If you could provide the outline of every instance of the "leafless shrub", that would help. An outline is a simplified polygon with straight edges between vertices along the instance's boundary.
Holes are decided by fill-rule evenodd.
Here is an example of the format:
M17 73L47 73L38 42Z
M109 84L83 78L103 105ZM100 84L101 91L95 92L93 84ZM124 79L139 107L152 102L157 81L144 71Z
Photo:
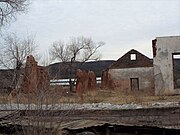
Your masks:
M10 97L9 95L9 105L4 107L7 109L13 110L13 112L19 112L19 113L15 114L15 117L12 117L10 120L13 125L19 125L23 128L22 129L18 134L27 135L43 135L41 134L55 135L59 132L59 128L61 125L61 123L69 113L69 111L63 111L60 104L57 104L59 99L62 97L61 92L60 94L59 89L51 88L53 89L45 90L36 90L35 92L31 93L22 93L20 92L13 97L12 96ZM24 112L23 116L20 112Z
M32 54L36 56L37 56L37 46L35 42L35 40L33 36L29 36L29 35L23 38L23 39L18 37L17 34L13 33L8 35L3 38L4 39L3 42L0 43L1 44L0 53L0 67L2 68L9 69L13 70L13 79L9 85L9 87L11 87L15 88L17 85L19 79L22 72L22 69L25 62L27 56Z

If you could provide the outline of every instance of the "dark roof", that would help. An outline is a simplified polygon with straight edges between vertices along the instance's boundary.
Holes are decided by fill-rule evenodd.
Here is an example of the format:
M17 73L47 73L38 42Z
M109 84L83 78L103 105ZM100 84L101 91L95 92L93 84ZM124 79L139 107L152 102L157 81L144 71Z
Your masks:
M113 64L108 68L112 69L125 68L129 68L144 67L153 67L153 63L151 59L137 51L133 49L131 50L125 54L120 58L116 61L117 62ZM136 60L131 60L131 54L135 54L136 56Z

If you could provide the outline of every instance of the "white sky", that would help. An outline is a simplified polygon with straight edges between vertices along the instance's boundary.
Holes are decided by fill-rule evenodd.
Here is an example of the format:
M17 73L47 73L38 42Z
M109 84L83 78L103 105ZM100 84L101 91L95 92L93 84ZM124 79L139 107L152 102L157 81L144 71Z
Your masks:
M151 58L152 58L151 40L156 37L163 36L167 36L180 35L180 0L32 0L32 2L27 13L18 15L17 21L12 23L5 29L10 32L15 32L22 36L28 33L32 34L36 36L36 40L39 45L39 49L42 54L47 52L52 42L60 40L67 41L71 37L83 36L90 37L95 41L103 41L107 44L102 47L100 51L102 55L102 59L112 59L116 60L124 54L131 49L136 49Z

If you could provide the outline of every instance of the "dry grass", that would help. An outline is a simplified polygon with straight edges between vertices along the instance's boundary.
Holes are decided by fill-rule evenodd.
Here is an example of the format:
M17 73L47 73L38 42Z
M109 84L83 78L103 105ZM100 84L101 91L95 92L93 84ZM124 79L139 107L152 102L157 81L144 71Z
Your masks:
M83 95L83 100L74 93L67 93L68 90L67 89L57 88L53 88L48 94L47 92L43 102L44 103L48 104L63 103L99 103L101 102L106 103L121 104L136 103L143 104L147 104L155 102L174 102L172 101L180 102L180 95L172 96L153 96L153 94L151 91L147 92L138 91L134 92L130 91L124 91L116 89L117 90L101 90L91 91L84 94ZM35 105L37 101L37 97L31 95L31 99L29 102L28 98L29 99L27 95L20 95L20 97L18 103L30 103L28 102L35 103ZM10 97L6 94L1 94L0 97L0 103L6 103L9 101L16 103L17 103L17 99L15 98L8 98Z
M2 93L1 91L0 96L0 104L3 104L8 102L8 94L6 93Z
M134 92L121 91L117 89L118 90L100 90L88 92L84 94L83 95L83 101L81 101L81 100L76 94L72 96L68 97L62 97L59 101L59 102L64 103L98 103L102 102L105 103L122 104L134 103L147 104L157 102L172 102L177 101L175 102L180 102L180 95L170 96L155 96L151 93L153 92L144 92L140 91Z

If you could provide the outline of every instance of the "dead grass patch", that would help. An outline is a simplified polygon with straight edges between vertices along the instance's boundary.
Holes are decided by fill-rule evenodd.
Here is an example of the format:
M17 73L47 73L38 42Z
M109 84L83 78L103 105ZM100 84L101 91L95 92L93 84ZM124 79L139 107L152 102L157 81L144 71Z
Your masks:
M180 95L172 96L154 96L152 92L150 91L146 92L142 91L123 91L118 89L114 90L101 90L101 89L94 91L90 91L83 94L83 100L79 97L78 97L76 93L70 93L67 88L63 89L62 87L54 87L52 90L41 97L40 97L33 95L20 94L18 98L17 97L11 98L6 94L1 94L0 97L0 103L6 103L10 101L14 103L24 103L28 104L29 103L33 103L35 104L40 101L41 103L48 104L68 103L102 103L123 104L135 103L142 104L148 104L156 102L172 102L177 101L175 102L180 102ZM9 99L9 100L6 99L10 98Z

